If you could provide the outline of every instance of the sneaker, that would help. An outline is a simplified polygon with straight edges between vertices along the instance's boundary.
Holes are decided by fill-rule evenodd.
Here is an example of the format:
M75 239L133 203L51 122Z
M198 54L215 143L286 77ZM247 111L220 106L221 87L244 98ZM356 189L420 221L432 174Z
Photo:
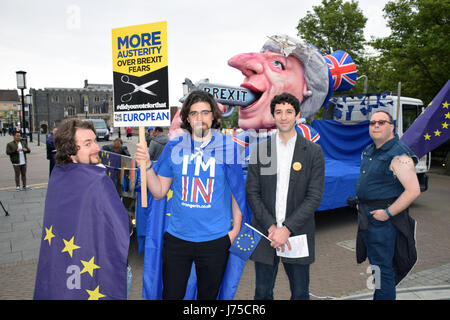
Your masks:
M20 187L16 187L16 191L20 191Z
M32 190L32 188L28 186L24 186L23 189L24 190Z

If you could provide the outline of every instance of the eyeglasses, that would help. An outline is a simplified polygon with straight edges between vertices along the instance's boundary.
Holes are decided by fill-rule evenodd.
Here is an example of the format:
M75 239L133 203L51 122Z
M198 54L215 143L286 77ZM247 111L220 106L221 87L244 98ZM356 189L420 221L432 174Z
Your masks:
M191 117L195 117L199 114L203 115L201 116L205 116L210 115L208 114L212 112L211 110L203 110L199 112L197 111L193 111L189 112L188 116L189 115Z
M387 120L379 120L377 121L373 120L369 122L370 127L371 126L375 126L377 124L380 126L382 126L387 123L391 124L393 123Z

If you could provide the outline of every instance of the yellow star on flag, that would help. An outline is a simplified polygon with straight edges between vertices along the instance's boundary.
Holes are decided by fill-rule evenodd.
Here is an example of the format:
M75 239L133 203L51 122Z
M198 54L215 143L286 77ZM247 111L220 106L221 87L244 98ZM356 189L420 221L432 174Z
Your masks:
M444 129L448 129L449 124L445 122L443 123L442 124L442 128Z
M168 193L167 191L167 201L168 201L172 198L173 194L173 190L172 189L169 189Z
M441 132L439 130L435 130L437 131L434 131L435 136L440 136Z
M93 276L93 271L94 269L98 269L100 268L98 265L94 264L94 258L93 256L89 262L81 260L81 264L82 263L84 267L80 274L87 272L89 273L92 278Z
M450 119L450 112L449 112L445 114L445 118L448 119Z
M448 108L449 104L446 100L443 104L443 108L444 108L448 109L449 107Z
M71 258L73 254L73 250L79 249L81 247L79 246L78 246L73 243L74 241L74 236L68 241L64 239L63 239L65 246L63 250L60 252L68 252L70 256Z
M424 135L425 139L426 140L430 140L431 136L427 133Z
M46 232L46 234L44 238L44 242L46 240L48 240L49 247L51 244L51 239L56 236L52 233L52 226L51 224L50 228L45 228Z
M88 301L89 300L99 300L101 298L106 296L99 292L99 286L98 286L93 290L86 290L86 291L89 295Z

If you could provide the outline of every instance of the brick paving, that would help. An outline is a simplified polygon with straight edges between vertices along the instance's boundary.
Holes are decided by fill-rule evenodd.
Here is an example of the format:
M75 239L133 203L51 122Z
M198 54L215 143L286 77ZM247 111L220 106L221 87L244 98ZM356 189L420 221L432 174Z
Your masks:
M11 215L7 218L0 210L0 300L17 299L32 300L42 226L42 218L45 199L46 187L34 189L30 191L0 190L0 199ZM317 296L342 297L367 292L366 287L368 261L358 266L353 248L356 231L356 218L354 213L346 209L316 214L316 261L311 267L311 293ZM450 187L450 177L430 173L430 189L422 195L411 207L411 215L418 221L417 240L419 261L411 274L400 284L399 289L407 287L450 285L450 219L448 191ZM141 299L143 256L137 255L136 241L132 241L129 259L133 269L133 284L129 299ZM252 300L254 292L254 266L250 260L246 265L235 298L239 300ZM273 296L278 300L290 299L289 284L281 264Z

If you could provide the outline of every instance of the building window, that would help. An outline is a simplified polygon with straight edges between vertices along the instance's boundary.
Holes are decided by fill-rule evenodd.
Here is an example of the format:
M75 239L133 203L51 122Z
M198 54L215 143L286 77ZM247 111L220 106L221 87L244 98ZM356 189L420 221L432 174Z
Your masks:
M75 107L71 106L66 106L64 109L64 116L67 117L71 117L75 116Z
M51 98L51 102L55 103L59 102L59 96L52 96Z
M67 96L67 102L69 103L73 103L73 97L71 96Z

